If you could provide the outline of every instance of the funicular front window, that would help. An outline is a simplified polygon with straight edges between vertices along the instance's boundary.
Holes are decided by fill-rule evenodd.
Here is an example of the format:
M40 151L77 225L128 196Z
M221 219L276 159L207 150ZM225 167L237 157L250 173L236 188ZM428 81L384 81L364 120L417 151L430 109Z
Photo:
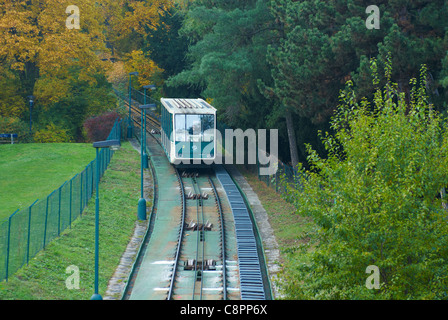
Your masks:
M176 114L175 117L175 125L176 141L210 142L214 140L214 115L184 114Z
M215 129L214 116L212 115L201 115L201 129L202 141L205 142L209 142L214 140L214 127Z
M194 114L189 114L187 115L186 116L186 130L188 133L190 140L196 142L200 142L201 136L201 122L200 115Z

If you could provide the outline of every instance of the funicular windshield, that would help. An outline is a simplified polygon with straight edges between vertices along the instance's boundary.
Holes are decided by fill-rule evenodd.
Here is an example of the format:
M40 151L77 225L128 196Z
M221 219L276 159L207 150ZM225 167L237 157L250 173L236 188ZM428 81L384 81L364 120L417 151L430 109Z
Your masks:
M214 140L214 115L194 114L176 114L175 117L175 137L176 141L197 142L210 142Z

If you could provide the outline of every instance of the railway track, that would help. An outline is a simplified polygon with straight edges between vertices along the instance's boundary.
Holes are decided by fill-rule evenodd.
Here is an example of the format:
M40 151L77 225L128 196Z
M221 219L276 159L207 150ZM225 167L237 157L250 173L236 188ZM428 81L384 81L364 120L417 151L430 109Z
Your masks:
M242 197L226 171L222 167L206 169L178 169L171 166L163 153L160 141L160 123L147 113L146 122L148 138L156 141L160 150L150 158L155 161L151 166L155 180L160 184L171 184L168 192L165 186L155 186L163 195L158 202L150 223L150 230L154 229L155 236L148 236L141 248L158 254L148 255L144 251L137 260L134 273L130 280L123 299L211 300L258 299L266 299L266 284L263 277L258 256L260 252L255 239L253 226ZM141 130L141 110L131 105L132 119L135 127ZM158 242L164 240L168 245L163 250ZM165 218L164 214L173 215L176 211L177 217ZM157 280L149 274L161 274ZM166 181L166 174L175 177Z
M178 246L170 288L168 295L168 300L175 299L202 300L210 299L215 300L227 299L227 289L225 244L224 223L222 212L221 201L216 193L208 170L199 172L189 170L181 171L177 170L183 201L182 219L178 242Z
M147 114L146 117L146 132L156 137L159 142L160 140L160 122L152 117L152 116ZM131 106L131 114L133 115L132 120L135 125L137 125L137 127L141 129L142 124L141 123L141 114L139 109L133 106Z

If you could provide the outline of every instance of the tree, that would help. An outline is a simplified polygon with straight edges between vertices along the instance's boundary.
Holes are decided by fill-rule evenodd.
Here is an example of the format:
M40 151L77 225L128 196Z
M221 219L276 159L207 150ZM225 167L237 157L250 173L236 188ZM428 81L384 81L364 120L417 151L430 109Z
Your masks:
M76 79L76 75L78 71L72 69L74 79L72 79L67 83L65 88L67 95L61 98L56 102L50 103L45 105L37 104L33 111L33 130L43 130L48 125L52 123L59 127L66 129L71 140L81 142L85 140L83 128L83 123L87 118L101 114L105 112L116 108L116 98L112 91L111 85L103 74L97 74L95 78L95 84L85 80Z
M104 40L101 15L97 11L94 3L86 0L77 2L82 16L81 30L68 29L65 24L67 3L53 0L46 0L12 1L2 0L0 4L3 10L0 14L0 61L6 63L17 72L21 81L24 96L32 94L36 83L39 78L43 77L55 79L51 85L58 90L53 90L51 96L54 102L58 97L64 96L64 90L60 91L63 87L60 83L68 80L71 76L68 72L72 66L79 66L84 67L78 75L82 79L95 82L93 74L103 71L104 65L96 55L96 51L104 50Z
M146 28L146 32L144 40L143 52L148 55L153 62L163 70L163 79L167 79L181 72L190 68L189 63L186 58L190 41L186 35L180 33L186 15L184 6L177 4L162 14L161 13L159 24L156 29L150 28ZM185 85L169 86L164 83L162 90L164 97L174 97L197 98L201 92L201 88L194 88L189 85Z
M380 1L376 3L379 7L381 15L380 29L369 30L366 26L367 15L365 11L372 2L359 0L347 1L338 0L334 1L310 0L302 1L272 0L271 5L272 13L278 27L280 38L269 46L268 59L274 84L265 89L279 99L283 112L290 119L309 119L308 128L299 128L299 139L303 136L302 131L317 127L322 129L327 126L338 102L338 94L348 79L356 81L359 94L364 95L371 94L373 88L369 70L369 60L373 57L377 58L379 66L385 67L388 52L392 53L394 69L393 77L397 80L400 91L407 93L408 97L410 88L406 80L418 76L420 66L424 63L428 66L431 90L431 99L441 105L446 96L443 79L441 72L446 75L446 63L442 64L448 48L446 29L448 25L447 20L442 17L448 8L445 1ZM291 136L294 131L292 122L288 131ZM387 80L381 77L382 85Z
M157 86L163 85L164 80L162 75L164 70L160 68L149 58L149 55L144 53L143 50L135 50L126 56L125 68L128 74L129 73L139 69L139 73L137 81L140 87L149 84L153 84Z
M269 11L266 0L236 1L216 1L205 0L193 2L188 9L187 14L181 33L187 36L193 43L189 48L187 57L191 67L170 78L166 83L173 86L188 85L195 88L203 88L202 97L213 99L213 104L220 110L221 120L232 126L256 128L265 127L266 121L266 116L271 108L267 101L258 88L258 78L269 83L270 74L266 61L266 47L274 35L271 24L272 18Z
M70 132L70 138L79 140L83 119L76 121L79 117L86 117L79 111L97 112L93 106L98 106L102 109L111 107L103 104L112 101L102 89L111 87L102 81L109 64L101 60L99 53L106 52L104 32L104 18L93 1L83 0L77 2L80 12L80 29L70 29L66 27L66 8L70 3L66 1L44 0L11 1L0 0L0 63L2 68L11 70L2 74L2 79L7 85L8 91L0 95L2 109L1 113L16 115L25 120L29 119L27 96L32 95L36 97L33 114L40 121L34 123L37 129L45 130L46 126L54 122L57 126L62 126ZM80 106L83 97L75 96L83 85L100 89L88 100L84 100L85 104ZM71 106L67 106L68 101L75 102ZM103 103L100 107L99 100ZM67 119L61 119L65 115Z
M0 86L3 90L0 90L0 116L13 117L21 117L24 112L24 101L20 94L20 82L17 76L10 70L5 66L0 65Z
M352 81L340 95L340 104L331 122L335 134L322 134L321 138L328 152L328 159L323 159L308 145L310 170L301 170L300 191L290 188L290 200L295 203L298 213L312 217L319 229L316 249L310 255L310 263L298 265L285 276L285 287L289 298L322 299L446 299L448 284L447 250L448 234L447 212L442 205L445 199L439 199L439 191L448 184L448 128L446 120L439 115L429 100L427 92L427 68L423 66L419 83L415 80L410 81L410 97L399 91L399 84L391 82L392 70L388 61L385 71L386 84L382 90L379 86L380 78L376 72L378 65L374 58L371 65L374 90L372 101L357 98ZM380 285L379 290L366 288L366 269L370 266L378 266Z
M163 13L168 11L175 3L171 0L154 0L150 1L128 0L110 0L104 5L104 10L109 28L109 40L113 43L131 37L132 34L142 40L148 29L156 29L159 24L160 17ZM139 42L140 45L133 47L132 50L139 49L142 42ZM131 51L121 47L121 52L129 52Z

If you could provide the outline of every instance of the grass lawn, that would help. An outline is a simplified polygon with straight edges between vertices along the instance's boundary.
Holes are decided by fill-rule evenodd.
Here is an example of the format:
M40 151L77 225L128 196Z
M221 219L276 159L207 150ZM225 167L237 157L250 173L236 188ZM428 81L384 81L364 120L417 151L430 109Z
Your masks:
M94 250L95 194L90 201L82 216L72 223L72 228L65 231L32 259L29 264L10 276L8 282L0 282L0 300L89 300L93 293L94 277ZM137 204L140 192L140 156L128 142L124 142L121 149L115 153L109 166L100 183L100 220L99 293L104 295L108 282L119 263L121 257L132 236L137 215ZM80 276L79 289L67 289L66 280L73 272L65 272L69 266L78 266Z
M28 207L37 199L43 199L49 195L52 191L60 187L63 183L82 171L95 157L95 151L91 144L59 143L39 144L28 144L0 145L0 221L4 220L18 209L22 209Z

